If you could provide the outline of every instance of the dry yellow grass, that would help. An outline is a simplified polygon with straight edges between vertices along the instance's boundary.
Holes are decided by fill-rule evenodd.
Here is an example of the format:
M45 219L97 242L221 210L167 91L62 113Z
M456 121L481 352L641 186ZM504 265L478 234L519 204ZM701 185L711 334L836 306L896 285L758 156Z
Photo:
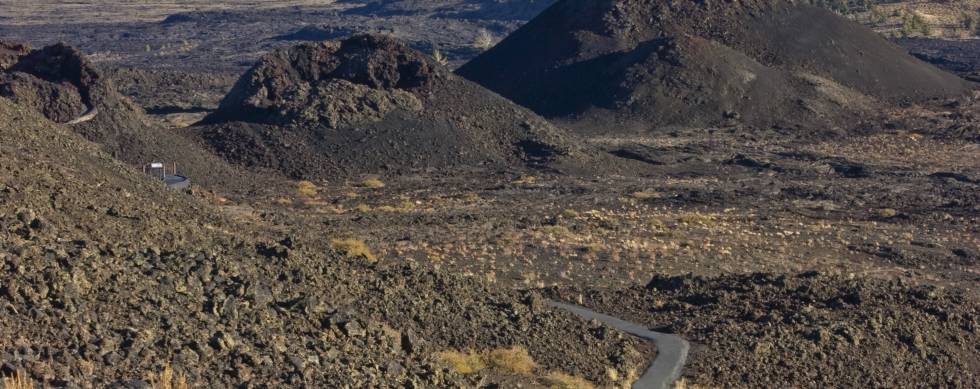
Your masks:
M469 202L481 201L481 197L476 193L467 193L461 196L462 200Z
M564 218L576 218L580 216L580 214L576 211L572 209L565 209L559 214Z
M558 225L546 225L542 226L540 230L545 233L552 235L561 236L569 236L573 234L567 227Z
M298 193L306 197L311 198L316 197L318 193L318 189L316 185L309 181L304 180L297 183L296 189Z
M376 210L380 212L391 213L404 213L413 211L417 208L417 204L411 201L407 200L403 200L397 205L384 205L376 208Z
M377 258L366 244L364 241L355 239L333 239L331 242L331 247L335 250L342 252L345 255L352 258L362 258L370 262L376 262Z
M559 372L552 372L542 378L543 383L550 389L595 389L594 385L585 379Z
M703 385L689 383L684 377L675 383L674 389L716 389L719 387Z
M530 375L537 366L537 364L529 354L526 348L519 346L515 346L505 349L499 349L489 352L486 358L490 365L502 370L514 373L526 375Z
M186 377L183 373L175 373L170 366L166 366L163 371L157 376L150 376L150 385L151 389L189 389Z
M633 192L630 196L638 200L657 199L662 197L661 193L650 191L641 191L637 192Z
M520 185L525 184L533 184L537 182L537 177L535 176L522 176L517 179L513 181L512 180L512 184L516 184Z
M437 359L448 366L459 374L471 374L477 372L486 368L487 366L482 356L473 352L445 351L436 354Z
M898 213L895 209L889 208L881 208L883 209L878 209L876 212L877 216L884 218L891 218L895 217L899 214Z
M385 183L377 178L369 178L361 181L361 186L366 188L377 189L385 187Z
M714 224L715 220L714 216L697 212L692 212L681 215L678 220L682 223L690 225L695 225L710 226Z
M2 378L2 384L3 389L33 389L34 387L33 381L32 383L23 369L19 369L11 376Z

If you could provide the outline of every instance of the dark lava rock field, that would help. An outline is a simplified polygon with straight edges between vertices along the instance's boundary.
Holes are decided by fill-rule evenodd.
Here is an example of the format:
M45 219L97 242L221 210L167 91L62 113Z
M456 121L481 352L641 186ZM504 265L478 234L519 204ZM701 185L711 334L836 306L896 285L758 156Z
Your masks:
M753 387L980 387L980 94L975 83L980 62L973 40L889 39L831 12L797 1L694 2L659 0L400 0L244 2L218 1L172 3L119 1L0 4L0 186L0 387L91 388L286 387L373 388L629 388L657 356L656 345L551 307L548 299L572 303L686 338L693 347L677 388ZM174 191L163 186L152 162L191 178L192 188Z

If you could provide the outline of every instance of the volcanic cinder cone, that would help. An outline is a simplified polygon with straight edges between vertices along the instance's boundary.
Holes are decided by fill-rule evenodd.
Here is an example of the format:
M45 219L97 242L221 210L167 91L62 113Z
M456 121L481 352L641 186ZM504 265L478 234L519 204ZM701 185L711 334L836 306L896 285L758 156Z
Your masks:
M668 125L718 125L736 122L759 126L823 126L850 122L881 104L925 100L960 95L971 87L967 82L918 60L870 30L817 7L776 0L752 0L736 2L641 0L561 0L488 52L462 67L457 73L479 83L559 123L587 133L609 133L651 130Z
M121 160L137 166L156 161L176 164L182 173L192 176L195 182L206 186L226 189L256 181L249 174L227 164L222 160L212 155L191 139L150 123L142 109L117 91L115 87L81 52L70 46L60 43L33 51L22 45L0 42L0 95L20 105L35 110L51 121L70 125L71 130L100 145L107 152Z
M322 178L355 174L453 167L555 166L587 154L559 129L533 113L469 81L457 76L425 55L390 37L364 34L344 40L302 44L269 54L240 79L216 112L203 121L208 124L194 129L219 154L236 163L276 169L293 178Z

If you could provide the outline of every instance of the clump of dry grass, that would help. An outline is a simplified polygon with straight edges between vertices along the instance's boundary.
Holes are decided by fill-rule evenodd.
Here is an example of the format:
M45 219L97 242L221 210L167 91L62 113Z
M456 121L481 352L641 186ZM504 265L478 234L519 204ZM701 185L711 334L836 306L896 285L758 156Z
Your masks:
M715 220L714 216L708 214L704 214L699 212L691 212L680 216L678 220L683 224L692 225L710 226L714 224Z
M542 378L543 383L550 389L595 389L595 386L591 383L583 378L574 376L559 372L552 372Z
M444 351L436 354L437 359L444 363L458 373L463 375L475 373L488 367L482 356L473 352Z
M355 239L334 239L330 242L332 249L339 251L348 257L353 258L362 258L372 263L377 261L377 257L371 251L364 241Z
M417 204L409 200L402 200L399 204L394 206L388 205L384 205L376 208L377 211L388 213L404 213L413 211L417 208Z
M490 365L502 370L523 375L529 375L538 366L525 348L521 346L514 346L509 348L494 350L488 353L486 358Z
M528 185L533 184L537 182L537 177L535 176L522 176L510 182L513 184L522 185Z
M2 389L33 389L34 385L28 377L26 372L22 369L17 369L14 374L8 377L3 377L2 382Z
M367 178L361 182L361 186L367 188L373 189L377 189L385 187L385 183L378 178Z
M665 230L667 227L666 223L662 220L658 218L652 218L648 220L647 225L650 228L658 231Z
M565 209L559 214L564 218L576 218L580 216L579 212L576 211L572 209Z
M183 373L175 373L170 366L166 366L162 372L157 376L150 376L150 389L189 389L186 377Z
M485 29L481 29L478 34L473 43L473 47L482 51L486 51L494 46L494 39L491 33Z
M573 234L567 227L558 225L543 225L540 230L545 233L552 235L563 236L568 236Z
M502 348L480 353L470 351L464 352L450 350L437 353L436 358L460 374L471 374L491 367L503 372L525 375L530 375L538 366L525 348L521 346L513 346L509 348Z
M298 193L306 197L311 198L316 197L318 193L318 189L316 185L309 181L304 180L297 183L296 189Z
M686 378L682 378L675 383L674 389L716 389L716 387L689 383Z
M449 64L449 60L440 50L436 48L437 49L433 49L433 53L432 55L435 62L443 66L447 66Z
M661 193L650 191L640 191L631 193L631 197L640 200L654 199L658 199L662 197Z
M892 218L897 216L898 215L898 211L894 209L890 208L882 208L884 209L879 209L875 211L876 215L882 218Z

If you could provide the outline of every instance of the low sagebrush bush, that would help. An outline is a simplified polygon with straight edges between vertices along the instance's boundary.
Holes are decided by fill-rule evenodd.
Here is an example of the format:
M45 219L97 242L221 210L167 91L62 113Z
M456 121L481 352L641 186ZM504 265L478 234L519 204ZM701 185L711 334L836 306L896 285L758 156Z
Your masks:
M482 356L473 352L445 351L436 354L436 358L458 373L463 375L475 373L486 368L487 366Z
M354 258L362 258L370 262L376 262L377 258L364 241L355 239L333 239L331 242L331 247L349 257Z
M374 189L382 188L386 185L385 184L384 182L377 178L369 178L362 181L361 184L362 187Z
M595 389L594 385L588 381L582 378L558 372L552 372L545 376L542 380L547 387L551 389Z
M518 374L529 375L538 366L525 348L521 346L514 346L510 348L493 350L487 354L487 360L489 364L499 369Z
M306 197L312 198L317 196L318 192L318 189L316 185L309 181L304 180L297 183L296 188L297 192Z

